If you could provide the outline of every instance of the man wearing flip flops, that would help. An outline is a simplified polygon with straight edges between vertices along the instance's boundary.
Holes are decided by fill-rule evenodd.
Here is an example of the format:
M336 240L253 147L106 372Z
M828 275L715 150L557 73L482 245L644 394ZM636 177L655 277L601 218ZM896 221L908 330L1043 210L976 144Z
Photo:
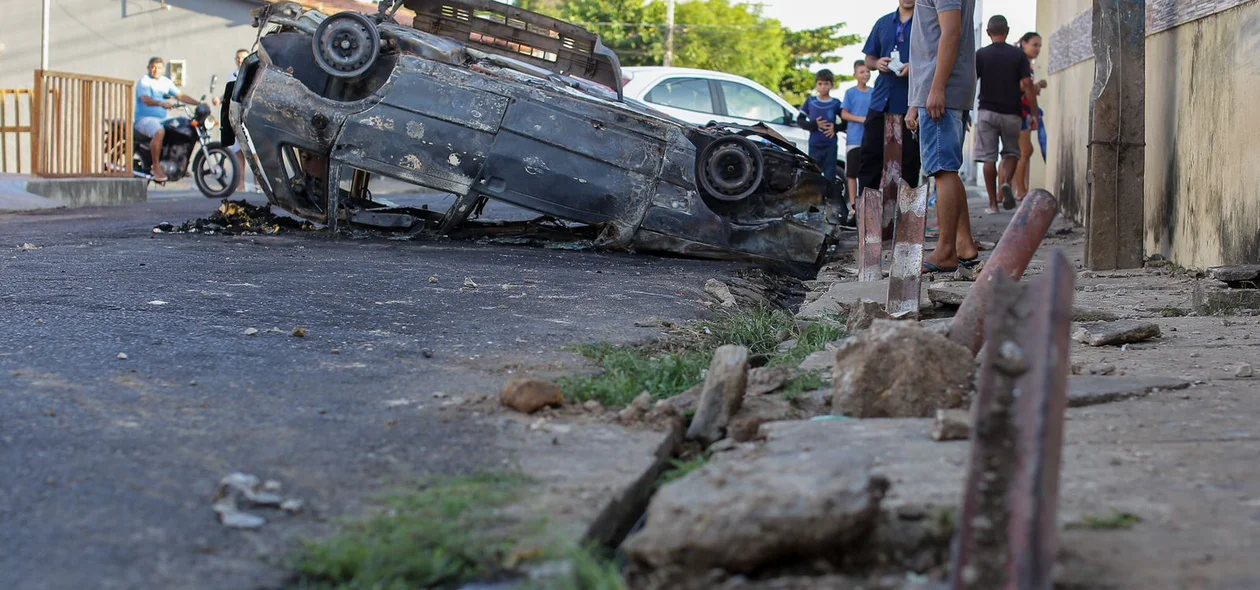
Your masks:
M915 64L910 75L909 110L906 120L907 128L920 133L919 141L923 173L937 179L939 238L937 247L923 262L923 272L953 272L961 265L971 265L979 258L971 231L965 189L959 173L964 164L962 148L976 87L975 40L970 24L974 19L975 0L917 0L911 40L911 63Z

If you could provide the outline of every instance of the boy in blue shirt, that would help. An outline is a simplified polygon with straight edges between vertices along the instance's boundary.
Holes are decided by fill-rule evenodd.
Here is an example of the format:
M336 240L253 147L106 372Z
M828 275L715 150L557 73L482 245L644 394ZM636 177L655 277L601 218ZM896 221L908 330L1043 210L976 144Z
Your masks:
M809 97L801 108L798 117L799 126L810 131L809 156L818 163L825 177L835 183L838 154L837 124L841 119L841 101L831 97L830 93L834 86L834 75L829 69L822 69L816 73L816 85L817 97ZM843 218L847 218L846 212L841 211Z
M856 212L855 200L857 192L857 181L861 167L862 155L861 147L865 131L864 127L871 103L871 91L868 85L871 73L864 60L859 60L854 65L854 75L858 85L848 90L843 98L842 120L849 122L846 138L846 176L848 184L849 211ZM843 224L847 227L856 228L855 213L851 213L850 218Z

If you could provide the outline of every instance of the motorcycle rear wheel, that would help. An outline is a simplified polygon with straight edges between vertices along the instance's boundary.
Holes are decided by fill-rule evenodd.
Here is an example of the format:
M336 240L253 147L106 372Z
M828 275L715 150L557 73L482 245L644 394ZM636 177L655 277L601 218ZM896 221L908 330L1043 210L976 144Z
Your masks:
M207 198L216 199L224 199L229 197L236 191L241 179L241 171L236 158L232 152L218 144L212 144L207 150L198 150L193 159L191 172L197 187Z

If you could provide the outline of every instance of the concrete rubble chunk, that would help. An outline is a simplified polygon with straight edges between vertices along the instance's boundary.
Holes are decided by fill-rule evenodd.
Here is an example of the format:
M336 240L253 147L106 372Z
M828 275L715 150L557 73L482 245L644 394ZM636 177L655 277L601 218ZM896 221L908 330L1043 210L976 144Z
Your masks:
M928 288L928 296L931 301L936 304L953 307L961 306L964 300L974 284L973 282L951 281L942 281L938 282L933 282Z
M868 329L876 319L891 319L885 310L883 305L875 301L867 300L861 300L853 306L850 310L846 326L846 331L852 334L862 330Z
M966 410L956 409L937 409L935 419L932 428L931 435L934 440L939 441L965 440L969 437L972 424L970 412Z
M505 406L522 413L531 414L549 406L558 407L562 405L564 400L562 391L554 384L537 379L520 378L507 382L500 392L500 401Z
M1241 310L1260 310L1260 288L1232 288L1225 283L1216 281L1196 281L1192 294L1192 310L1199 315L1230 314L1236 314Z
M1239 378L1250 378L1254 376L1254 370L1251 364L1241 364L1235 372L1235 376Z
M800 371L813 372L825 372L829 377L835 362L835 351L826 349L809 354L806 358L799 366Z
M854 305L863 300L876 301L886 300L888 292L888 279L874 281L849 281L833 283L822 296L804 305L795 316L800 319L822 319L837 314L848 313ZM931 303L927 298L926 290L922 290L920 309L931 308Z
M1208 273L1210 277L1216 280L1229 283L1240 282L1260 282L1260 265L1254 264L1248 265L1232 265L1209 268Z
M753 396L765 395L779 390L792 378L795 371L789 367L762 367L749 370L746 395Z
M749 351L746 347L731 345L723 345L715 351L699 400L696 412L686 435L687 440L697 440L707 445L723 438L729 421L740 409L747 386L749 367Z
M833 413L860 418L891 417L932 417L937 409L961 408L965 405L972 389L975 361L970 350L937 333L923 329L912 323L877 320L868 331L844 340L835 354Z
M812 556L833 555L862 540L876 523L881 501L889 485L886 479L869 471L873 456L844 449L820 448L814 451L767 454L758 453L721 458L662 488L648 506L645 527L628 539L624 547L633 562L649 567L683 566L695 572L717 568L734 573L749 573L785 557L805 561Z
M1073 333L1073 339L1091 346L1097 346L1120 345L1140 342L1154 338L1159 337L1161 333L1158 325L1152 322L1132 321L1118 321L1086 324L1079 325Z
M728 285L715 279L710 279L705 283L704 290L708 293L718 299L720 305L725 308L736 308L737 302Z

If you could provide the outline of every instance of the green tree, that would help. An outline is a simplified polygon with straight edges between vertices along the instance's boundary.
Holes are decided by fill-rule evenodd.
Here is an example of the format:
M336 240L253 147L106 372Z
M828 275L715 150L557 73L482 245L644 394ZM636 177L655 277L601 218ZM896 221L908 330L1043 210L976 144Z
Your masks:
M673 66L715 70L747 77L782 95L794 104L800 104L814 85L810 66L824 61L842 47L859 42L860 36L841 34L842 24L801 31L788 31L779 21L765 17L758 6L725 0L693 0L676 4ZM654 0L646 5L640 0L516 0L516 6L552 16L580 26L599 34L604 44L616 52L624 66L661 65L665 54L666 6L664 0Z
M801 104L814 86L814 75L809 68L814 65L834 59L835 52L843 47L856 44L862 41L861 35L845 35L840 32L846 27L845 23L839 23L834 25L801 31L790 31L786 33L786 43L793 60L791 64L785 71L779 86L780 93L793 104ZM839 71L835 71L837 82L853 79L846 63Z

